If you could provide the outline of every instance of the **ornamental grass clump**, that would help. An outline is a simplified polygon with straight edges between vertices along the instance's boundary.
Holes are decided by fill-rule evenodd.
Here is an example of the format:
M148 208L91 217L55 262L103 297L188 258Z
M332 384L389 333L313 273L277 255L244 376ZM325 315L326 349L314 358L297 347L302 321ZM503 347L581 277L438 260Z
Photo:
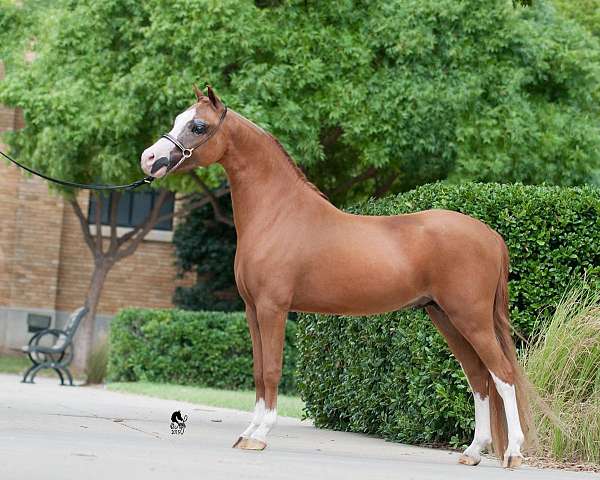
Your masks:
M106 376L108 359L108 342L106 337L99 340L91 353L86 373L87 375L87 384L100 384L104 382Z
M600 289L583 286L574 288L563 297L546 329L525 353L524 358L527 374L560 421L556 422L539 412L539 436L538 455L550 456L562 461L600 463Z

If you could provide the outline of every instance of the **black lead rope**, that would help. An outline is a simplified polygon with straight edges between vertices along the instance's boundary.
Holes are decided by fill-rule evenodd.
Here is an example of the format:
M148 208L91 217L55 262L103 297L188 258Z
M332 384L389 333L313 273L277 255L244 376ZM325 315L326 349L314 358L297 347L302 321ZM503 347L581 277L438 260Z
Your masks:
M0 150L0 154L5 158L14 164L30 173L46 180L63 186L91 190L129 190L137 188L142 185L152 183L156 178L149 176L129 184L123 185L108 185L84 184L56 179L43 174L24 165L15 160L5 153Z
M124 185L108 185L84 184L56 179L48 176L30 168L18 162L2 151L0 149L0 154L5 158L14 164L30 173L46 180L63 186L91 190L131 190L145 184L151 184L156 178L152 176L148 176L135 182ZM182 153L181 159L175 163L170 160L162 164L160 159L154 163L151 173L154 173L164 166L167 165L167 172L176 169L185 160L191 156L194 150L205 143L213 137L220 128L225 119L228 110L226 105L220 115L218 124L211 130L208 133L203 140L191 148L187 148L180 142L169 134L161 135L180 149Z

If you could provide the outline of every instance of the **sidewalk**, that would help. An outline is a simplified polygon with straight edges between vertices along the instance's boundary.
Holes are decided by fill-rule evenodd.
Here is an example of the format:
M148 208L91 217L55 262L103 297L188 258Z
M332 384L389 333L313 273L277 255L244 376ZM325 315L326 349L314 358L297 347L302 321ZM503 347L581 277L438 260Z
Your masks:
M202 480L258 479L299 480L338 479L421 479L425 480L470 479L508 479L578 480L599 479L595 474L525 468L514 471L504 471L496 461L484 460L479 467L467 467L457 464L458 453L395 444L362 435L314 429L309 423L282 417L271 434L268 448L261 453L230 448L233 442L250 421L250 413L118 393L90 387L61 387L52 379L38 378L36 385L20 384L18 376L0 375L0 480L41 479L162 479L191 478ZM189 416L184 435L171 435L170 416L176 409Z

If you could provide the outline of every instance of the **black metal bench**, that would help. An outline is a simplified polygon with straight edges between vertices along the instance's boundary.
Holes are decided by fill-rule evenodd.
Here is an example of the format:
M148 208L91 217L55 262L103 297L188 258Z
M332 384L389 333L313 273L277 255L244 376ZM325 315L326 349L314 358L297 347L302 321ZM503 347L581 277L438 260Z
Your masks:
M73 386L73 379L68 367L73 359L73 338L82 319L84 318L88 311L88 307L82 307L72 313L64 330L49 328L41 331L32 336L27 346L22 347L21 351L26 352L33 365L24 373L22 383L34 383L34 378L40 370L49 368L55 370L61 381L61 385L65 385L63 373L67 376L70 385Z

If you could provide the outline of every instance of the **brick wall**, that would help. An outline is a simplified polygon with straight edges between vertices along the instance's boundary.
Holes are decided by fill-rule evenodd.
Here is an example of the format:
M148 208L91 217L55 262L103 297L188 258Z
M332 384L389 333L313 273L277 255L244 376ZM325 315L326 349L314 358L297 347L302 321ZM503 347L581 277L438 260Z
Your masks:
M49 195L47 186L40 180L21 176L18 180L17 201L13 238L13 249L10 258L11 265L10 306L55 309L56 299L63 210L63 200L55 195Z
M11 169L6 166L3 161L0 161L0 305L7 305L11 296L12 272L14 264L12 260L14 249L16 215L18 207L18 187L19 174L15 169ZM5 112L0 108L0 122L3 120ZM1 142L0 148L3 148Z
M8 168L4 160L0 160L0 305L7 305L11 295L12 276L14 263L12 259L14 250L15 234L14 226L18 207L18 189L19 173L14 169ZM17 114L15 110L0 105L0 148L5 148L1 141L1 133L15 129L17 121ZM3 65L0 61L0 81L4 76Z
M0 164L0 306L68 311L82 305L91 276L93 265L92 257L81 232L79 222L70 205L59 196L50 192L45 182L30 177L26 178L14 167ZM174 247L170 242L158 241L143 241L135 253L114 266L107 279L99 310L101 314L111 315L125 306L172 307L171 298L177 284L190 284L191 278L177 280L174 262ZM87 211L88 192L83 192L79 198L83 211Z

